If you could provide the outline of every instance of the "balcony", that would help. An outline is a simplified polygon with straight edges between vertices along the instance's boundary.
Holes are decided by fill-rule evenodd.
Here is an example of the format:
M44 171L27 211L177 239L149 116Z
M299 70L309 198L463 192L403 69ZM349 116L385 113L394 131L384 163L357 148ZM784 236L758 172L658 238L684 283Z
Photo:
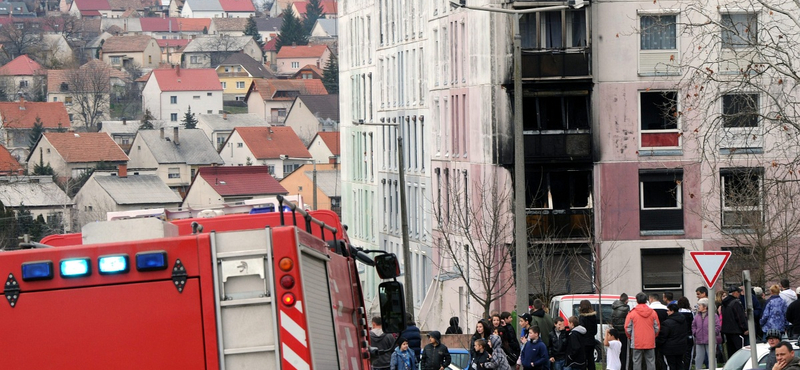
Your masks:
M527 223L531 238L538 240L562 240L566 239L575 240L590 240L592 233L592 226L593 214L592 209L575 209L557 210L535 209L527 209Z
M589 48L583 49L555 50L523 50L522 55L522 75L523 79L564 78L591 78L591 72L590 64L591 60L591 54Z
M591 133L582 130L578 131L565 131L555 133L548 132L533 134L526 133L524 138L525 152L525 163L535 163L559 161L590 161L592 158L592 138Z

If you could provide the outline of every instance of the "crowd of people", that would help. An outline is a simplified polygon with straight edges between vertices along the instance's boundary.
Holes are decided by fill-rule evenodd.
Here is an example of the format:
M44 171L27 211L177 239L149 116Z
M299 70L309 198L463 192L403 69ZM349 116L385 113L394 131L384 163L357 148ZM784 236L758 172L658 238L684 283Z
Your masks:
M697 302L693 309L687 297L674 300L672 293L653 294L637 293L634 305L630 304L628 295L623 293L612 305L611 326L602 336L608 370L691 370L692 364L698 370L708 366L709 332L708 320L714 316L717 361L721 362L748 343L748 328L745 312L745 299L740 287L731 287L710 297L707 287L698 287L696 291ZM471 369L530 370L595 370L596 331L601 327L593 305L587 300L581 301L576 316L552 319L541 300L535 299L530 311L519 315L516 329L512 324L514 319L510 312L497 313L475 324L469 347ZM768 287L768 296L759 288L754 287L752 305L756 323L757 338L768 343L770 347L766 370L800 370L800 366L788 342L782 341L783 335L795 340L800 333L800 301L797 292L790 289L788 280L782 280L780 284ZM446 370L452 361L448 349L441 341L441 333L437 331L427 333L427 343L422 343L420 332L408 314L408 328L397 337L382 332L379 318L374 318L370 339L373 346L388 351L372 358L372 368L378 370ZM458 317L452 317L444 334L463 334ZM710 312L710 299L714 299L717 312Z

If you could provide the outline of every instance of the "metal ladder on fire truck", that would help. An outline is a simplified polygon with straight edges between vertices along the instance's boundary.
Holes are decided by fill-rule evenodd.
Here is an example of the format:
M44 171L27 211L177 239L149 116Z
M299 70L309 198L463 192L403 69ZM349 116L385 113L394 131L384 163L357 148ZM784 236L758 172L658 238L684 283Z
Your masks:
M217 205L199 208L193 208L189 207L173 209L161 208L107 212L107 221L134 218L155 217L166 221L191 218L206 218L229 214L259 213L276 212L280 211L281 203L277 197L262 197L230 203L225 203ZM284 206L288 207L290 202L293 205L305 208L302 195L291 195L289 196L281 196L284 200Z

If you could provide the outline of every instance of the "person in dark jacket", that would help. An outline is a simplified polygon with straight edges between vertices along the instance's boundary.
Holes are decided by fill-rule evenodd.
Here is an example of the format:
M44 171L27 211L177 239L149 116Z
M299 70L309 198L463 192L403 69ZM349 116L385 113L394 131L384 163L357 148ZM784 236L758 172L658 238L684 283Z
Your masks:
M729 290L729 295L722 300L722 322L721 331L725 339L728 355L730 356L743 347L744 343L743 336L748 334L747 323L745 316L743 307L739 298L740 292L739 287L731 287Z
M796 300L788 305L785 315L786 319L790 325L790 329L787 329L788 338L793 340L798 338L800 335L800 300Z
M783 341L777 345L775 351L776 359L776 363L771 370L800 370L800 358L796 357L792 346L789 342Z
M476 325L476 330L471 339L469 350L471 356L474 357L475 353L474 344L476 340L480 339L484 339L484 348L486 342L488 342L489 338L492 333L491 325L484 319L480 319Z
M415 353L416 360L418 360L420 356L421 352L421 336L420 331L418 327L416 327L415 322L411 313L406 313L406 322L407 328L399 335L408 341L408 345L411 350Z
M564 319L558 316L555 321L555 325L549 336L548 352L550 356L551 370L563 370L565 359L568 342L568 333L566 329Z
M692 359L692 350L694 349L694 345L692 333L692 323L694 318L688 298L682 297L677 300L678 312L684 317L687 328L687 347L683 357L684 370L690 370L693 362Z
M486 365L490 362L490 354L487 350L487 342L481 338L477 338L473 343L471 350L471 370L483 370L487 369Z
M611 319L612 327L619 333L625 333L624 324L625 324L625 320L630 310L628 303L629 296L625 293L621 293L619 300L612 302L612 315ZM620 360L623 369L627 369L627 360L630 347L628 344L628 339L626 335L620 335L618 339L621 343L622 347L620 355Z
M774 329L766 331L768 332L765 334L767 342L769 346L769 352L765 358L766 362L766 366L765 369L772 369L776 363L775 350L777 346L781 341L781 333Z
M451 364L451 357L448 348L444 345L440 343L441 337L441 333L438 331L432 331L427 334L430 343L423 348L420 361L421 366L421 370L438 370L445 369Z
M520 344L518 339L514 328L512 324L513 320L511 313L507 312L500 313L501 325L504 329L503 335L504 343L508 343L509 349L506 353L510 360L512 364L515 364L517 359L519 355L520 348Z
M537 326L533 326L528 331L528 336L527 340L521 349L521 353L517 363L523 370L543 370L547 369L549 362L549 358L546 345L540 340L540 330Z
M565 359L564 370L580 370L585 369L586 363L584 344L584 338L586 335L586 329L580 325L579 317L573 316L569 318L569 321L571 329L569 333Z
M409 347L408 339L401 337L397 341L399 345L392 354L390 365L390 370L417 370L417 358L413 351Z
M543 301L539 299L535 299L533 303L533 311L531 314L532 321L531 322L531 326L538 326L541 331L540 339L547 345L549 342L549 332L553 329L554 325L553 319L545 313L544 309L544 305Z
M687 339L689 335L684 317L679 311L677 304L668 304L667 309L668 316L661 325L661 329L657 338L657 344L661 346L661 353L666 359L669 369L684 369L684 355L687 349Z
M381 353L370 357L373 370L385 369L388 370L390 367L390 362L392 354L390 350L394 347L395 338L393 335L382 332L382 322L381 317L376 316L372 318L372 329L370 332L370 341L372 346L385 353Z
M585 339L584 337L585 364L586 370L595 370L594 355L596 336L599 322L596 313L588 300L582 300L579 307L580 323L586 330Z
M450 326L447 328L445 334L463 334L463 332L459 325L459 318L457 317L451 317L449 321Z

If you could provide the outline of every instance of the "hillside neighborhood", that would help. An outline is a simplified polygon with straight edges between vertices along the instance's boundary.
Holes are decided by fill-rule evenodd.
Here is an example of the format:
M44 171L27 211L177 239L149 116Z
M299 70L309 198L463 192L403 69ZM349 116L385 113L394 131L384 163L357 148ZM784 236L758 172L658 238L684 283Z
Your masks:
M5 215L0 222L0 248L55 233L78 232L85 224L106 220L106 212L154 208L196 209L241 203L250 199L279 195L301 195L310 208L312 198L323 208L340 211L339 109L336 18L337 2L328 0L256 2L242 0L63 0L0 2L0 80L0 210Z

